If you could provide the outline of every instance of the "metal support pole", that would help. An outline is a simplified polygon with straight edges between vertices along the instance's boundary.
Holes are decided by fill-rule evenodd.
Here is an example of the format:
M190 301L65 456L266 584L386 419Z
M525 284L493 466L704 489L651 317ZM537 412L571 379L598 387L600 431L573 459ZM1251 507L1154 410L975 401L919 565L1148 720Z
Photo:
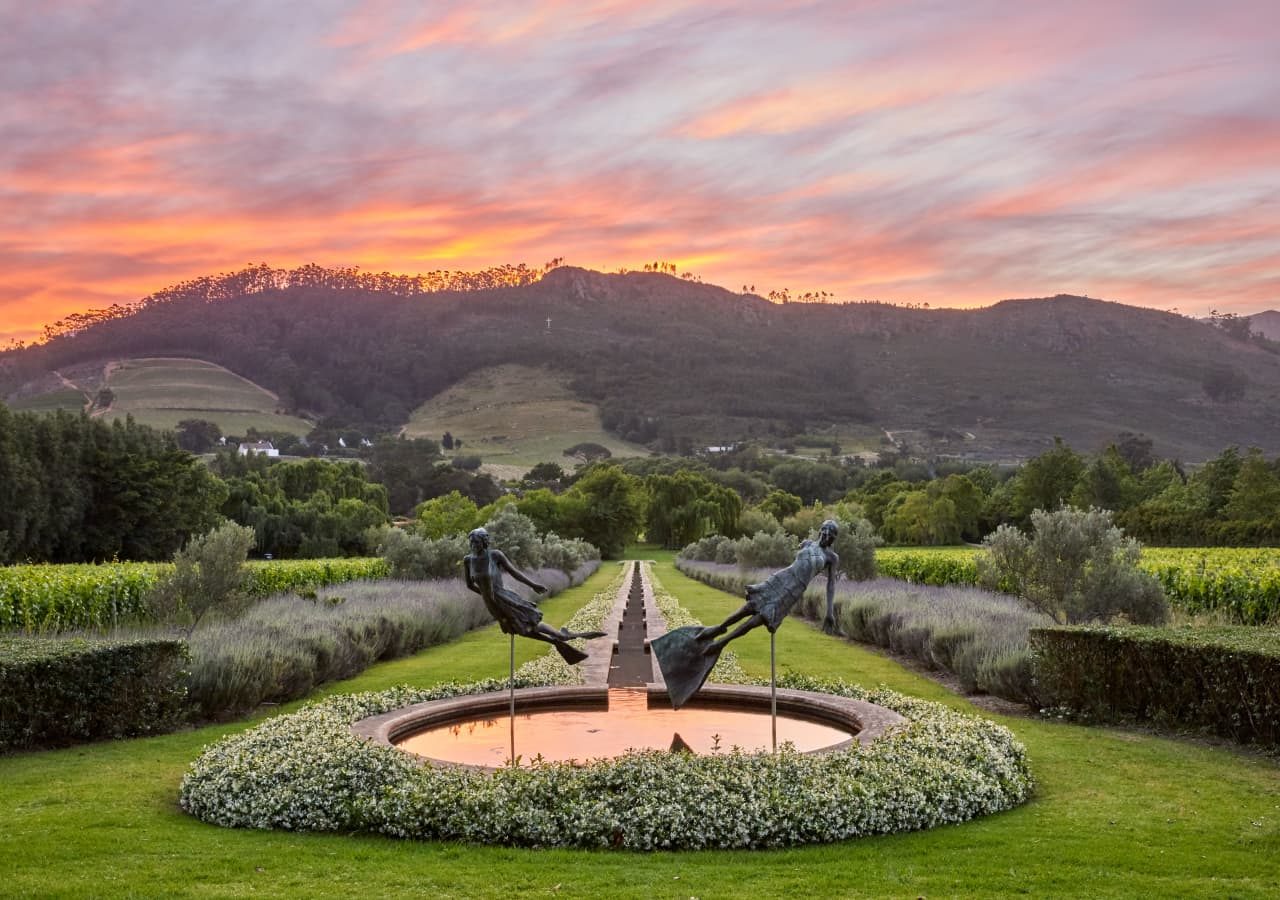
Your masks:
M776 632L770 632L771 664L771 708L772 742L773 752L777 753L777 707L776 684Z
M510 746L510 761L512 765L516 765L515 746L515 700L514 691L515 655L515 635L511 633L510 638L509 694Z

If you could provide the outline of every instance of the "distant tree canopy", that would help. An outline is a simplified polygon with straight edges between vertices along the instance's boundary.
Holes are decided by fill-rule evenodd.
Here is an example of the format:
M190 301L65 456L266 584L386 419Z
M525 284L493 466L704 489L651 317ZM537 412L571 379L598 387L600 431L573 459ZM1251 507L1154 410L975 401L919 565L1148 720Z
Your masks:
M1229 365L1223 364L1213 364L1206 369L1202 379L1202 387L1205 393L1210 399L1220 402L1232 402L1242 399L1246 394L1249 382L1246 376Z
M220 510L231 520L254 529L257 552L279 558L363 555L372 551L367 537L370 529L388 522L387 489L382 485L369 481L365 468L360 462L317 460L281 462L258 456L241 456L229 451L217 457L213 468L226 480L228 495Z
M585 540L598 548L604 558L619 558L627 544L634 541L644 524L646 493L641 481L613 465L596 465L581 476L570 489L558 498L561 512L561 536Z
M176 441L180 447L193 453L204 453L216 446L223 435L220 427L215 423L201 419L185 419L179 422L174 432Z
M395 515L409 515L423 501L456 491L468 497L481 506L491 503L500 496L501 490L491 477L451 465L442 460L439 444L431 439L383 439L375 443L369 459L369 478L386 487L390 511ZM479 468L478 459L461 459L465 465Z
M172 437L128 420L111 423L64 411L53 414L12 413L0 404L0 562L78 562L115 559L166 560L193 535L203 533L217 523L226 488L199 461L176 446Z
M649 496L646 537L668 549L678 549L709 534L733 534L737 528L737 521L743 505L740 496L732 489L719 485L698 473L683 471L673 475L653 474L644 481Z

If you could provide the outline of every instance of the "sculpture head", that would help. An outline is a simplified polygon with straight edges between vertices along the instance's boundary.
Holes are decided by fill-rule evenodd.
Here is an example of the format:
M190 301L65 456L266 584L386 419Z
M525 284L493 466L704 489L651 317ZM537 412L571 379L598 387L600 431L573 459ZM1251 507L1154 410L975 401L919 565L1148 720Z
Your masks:
M472 552L480 552L488 548L490 541L490 537L487 531L482 527L478 527L470 532L468 538Z
M827 519L821 526L819 530L819 545L823 547L831 546L835 541L839 532L839 525L835 520Z

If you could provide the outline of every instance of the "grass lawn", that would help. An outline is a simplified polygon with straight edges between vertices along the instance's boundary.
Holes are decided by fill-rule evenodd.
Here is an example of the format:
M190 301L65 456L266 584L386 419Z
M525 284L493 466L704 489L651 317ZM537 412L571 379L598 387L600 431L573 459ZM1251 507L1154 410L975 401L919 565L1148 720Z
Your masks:
M381 896L401 892L447 897L532 895L605 897L878 896L1277 896L1280 888L1280 767L1272 760L1184 741L1021 718L1002 719L1028 746L1039 787L1032 803L1006 814L932 831L781 851L628 854L615 852L542 851L398 841L376 838L225 830L186 817L175 806L179 779L201 746L248 723L210 727L186 733L0 759L0 893L15 895ZM826 635L796 619L778 631L780 668L843 676L970 709L967 701L875 654ZM504 674L508 642L493 626L405 660L386 663L330 688L331 693ZM640 552L660 559L656 571L664 586L708 623L737 608L738 599L678 575L666 554ZM585 584L546 603L547 619L558 625L614 575L608 564ZM759 675L768 670L768 635L761 629L734 644L745 667ZM526 640L517 645L524 655L539 649Z

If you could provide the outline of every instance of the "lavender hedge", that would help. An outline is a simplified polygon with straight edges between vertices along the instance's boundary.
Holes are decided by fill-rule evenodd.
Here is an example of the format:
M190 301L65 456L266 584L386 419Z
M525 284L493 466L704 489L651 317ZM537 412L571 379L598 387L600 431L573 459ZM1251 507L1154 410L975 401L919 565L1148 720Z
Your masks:
M835 606L837 632L851 639L882 646L957 676L966 691L976 691L1035 705L1037 701L1028 646L1028 629L1054 624L1048 616L1026 609L1016 598L975 588L958 586L928 586L884 578L859 583L842 579L836 583ZM771 572L765 569L741 569L735 565L682 560L676 564L687 575L731 593L742 594L748 584L763 581ZM795 613L818 622L825 614L825 582L819 579L809 588Z
M304 696L321 683L351 677L378 661L406 655L451 640L492 620L479 597L467 590L460 578L417 581L352 582L319 590L314 597L287 594L264 600L236 620L199 627L190 637L191 665L190 696L198 717L223 719L242 715L264 702L282 702ZM599 561L590 561L569 576L557 569L534 570L530 576L548 587L548 597L584 581L599 567ZM521 584L510 585L525 597L532 592Z

